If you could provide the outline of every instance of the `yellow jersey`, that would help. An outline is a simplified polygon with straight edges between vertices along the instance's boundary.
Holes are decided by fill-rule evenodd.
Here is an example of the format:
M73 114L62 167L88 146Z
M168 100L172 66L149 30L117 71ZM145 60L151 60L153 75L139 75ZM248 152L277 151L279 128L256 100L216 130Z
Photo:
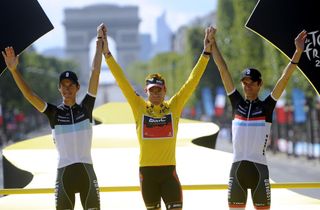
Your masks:
M176 152L176 141L178 129L178 125L181 113L185 104L194 91L200 80L206 68L209 58L201 55L196 65L192 71L188 79L178 92L168 100L159 105L154 105L149 101L145 101L142 97L137 94L127 79L124 73L112 56L108 57L106 61L119 86L131 107L135 119L136 129L140 147L140 167L149 166L153 166L176 165L175 150Z

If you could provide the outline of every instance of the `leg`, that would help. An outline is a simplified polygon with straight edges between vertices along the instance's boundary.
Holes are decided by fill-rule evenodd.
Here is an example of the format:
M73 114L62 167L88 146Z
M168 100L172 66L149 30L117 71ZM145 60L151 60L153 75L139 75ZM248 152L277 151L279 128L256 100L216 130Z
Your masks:
M75 194L73 191L73 186L69 176L68 175L68 167L64 167L59 169L58 170L55 189L55 200L56 210L66 210L64 209L72 210L74 209L75 201Z
M82 205L85 210L91 209L89 210L100 210L100 199L98 182L92 164L86 164L82 163L82 168L81 172L82 176L82 181L81 179L82 186L80 190L80 196Z
M247 187L245 186L245 182L244 178L245 172L243 175L243 170L240 170L244 167L246 167L241 163L243 162L236 162L234 163L233 163L231 168L229 181L228 194L228 199L229 209L232 210L236 209L237 210L244 210L246 206L247 196Z
M160 186L158 181L157 180L159 176L159 174L157 170L158 167L140 167L139 171L140 173L140 186L142 195L145 205L148 210L161 210L161 203Z
M251 188L252 190L252 196L254 205L256 209L261 209L266 210L270 209L271 201L271 194L269 178L269 174L268 167L265 165L254 163L254 165L259 175L259 178L255 185Z
M165 179L163 179L161 186L161 196L166 204L166 208L169 210L182 210L183 202L183 198L181 185L179 179L177 175L175 166L164 166L163 168L164 170L162 174Z

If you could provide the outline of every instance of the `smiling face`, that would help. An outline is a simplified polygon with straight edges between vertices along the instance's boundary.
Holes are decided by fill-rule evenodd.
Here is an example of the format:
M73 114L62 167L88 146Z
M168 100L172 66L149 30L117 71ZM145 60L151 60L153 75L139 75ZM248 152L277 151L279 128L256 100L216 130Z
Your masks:
M67 105L72 105L74 104L76 100L76 96L79 89L80 89L80 85L79 85L68 79L64 79L60 82L59 87L59 91L61 95L63 98L64 103Z
M166 94L166 90L165 79L158 73L154 74L149 74L146 78L145 83L146 81L145 91L148 97L148 99L152 104L156 105L160 105L164 100Z
M160 105L164 100L166 94L166 90L165 86L159 87L161 86L153 86L148 89L146 87L146 92L148 96L148 100L153 104L156 105Z
M241 80L242 87L245 94L245 98L251 100L255 100L258 96L260 89L262 85L262 81L254 81L249 77L245 77L245 78Z

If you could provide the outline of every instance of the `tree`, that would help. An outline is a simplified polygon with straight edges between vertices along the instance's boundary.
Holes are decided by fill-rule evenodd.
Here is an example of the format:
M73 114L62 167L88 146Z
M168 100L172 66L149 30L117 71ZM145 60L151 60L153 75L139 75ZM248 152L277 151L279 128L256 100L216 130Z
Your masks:
M20 56L19 61L19 70L28 84L29 84L33 91L41 97L46 101L55 103L60 97L58 90L58 79L60 72L61 72L67 69L71 70L75 70L76 66L73 62L69 61L63 61L53 58L47 58L40 55L34 52L25 52ZM12 109L17 108L23 111L27 112L34 108L24 99L20 91L13 80L13 79L9 71L5 71L1 78L2 81L0 85L1 90L7 90L2 92L1 97L3 106L4 104L6 108Z
M195 106L197 102L201 101L201 91L203 87L208 87L211 89L212 93L215 93L217 87L222 85L218 69L214 63L212 58L211 58L201 79L197 89L196 90L189 104ZM203 49L203 43L205 28L204 28L200 26L195 26L197 27L190 27L187 31L187 44L186 42L187 48L187 56L192 62L193 67L196 63Z
M220 48L221 52L224 56L227 61L226 61L231 68L232 69L236 69L234 68L233 68L231 62L230 65L228 59L235 57L236 57L233 41L234 43L234 40L233 33L230 33L233 25L234 23L234 12L233 1L235 0L220 0L218 1L217 10L217 40L216 40L221 49Z
M52 103L56 103L61 97L58 91L58 87L59 73L67 69L70 70L75 70L76 66L73 62L69 61L64 61L53 58L44 57L31 50L32 51L28 50L19 56L19 65L18 67L23 77L30 86L34 92L45 100ZM9 71L7 69L2 75L0 79L0 102L3 108L3 112L7 115L15 110L21 111L28 117L39 114L37 110L25 99L20 91L16 85ZM4 122L4 130L5 128L6 122Z
M231 33L233 33L234 41L234 50L237 51L237 56L233 60L234 64L238 71L240 71L248 67L254 67L262 70L262 63L264 54L263 53L263 43L261 37L260 37L251 31L245 28L245 24L249 17L257 2L256 0L238 0L233 2L234 8L234 23L231 29Z

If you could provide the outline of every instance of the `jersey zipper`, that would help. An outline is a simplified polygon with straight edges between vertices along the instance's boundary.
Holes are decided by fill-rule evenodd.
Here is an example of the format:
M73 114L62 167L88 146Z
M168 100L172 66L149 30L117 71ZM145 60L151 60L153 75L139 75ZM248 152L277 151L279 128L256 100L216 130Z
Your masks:
M247 118L247 122L249 119L250 113L251 111L252 101L250 101L249 109L248 111Z
M250 101L249 107L247 115L247 122L246 126L248 127L249 118L251 111L252 101ZM249 129L246 129L246 139L250 138L249 137L248 132ZM248 150L247 144L245 147L245 152L244 150L245 153L243 154L248 154L247 150Z
M72 120L72 124L74 124L74 118L73 114L72 107L70 107L71 118Z
M73 138L76 138L76 135L75 124L73 111L71 106L70 109L70 110L72 122L72 126L73 132L72 131ZM75 144L73 147L74 147L74 154L79 154L78 148Z

